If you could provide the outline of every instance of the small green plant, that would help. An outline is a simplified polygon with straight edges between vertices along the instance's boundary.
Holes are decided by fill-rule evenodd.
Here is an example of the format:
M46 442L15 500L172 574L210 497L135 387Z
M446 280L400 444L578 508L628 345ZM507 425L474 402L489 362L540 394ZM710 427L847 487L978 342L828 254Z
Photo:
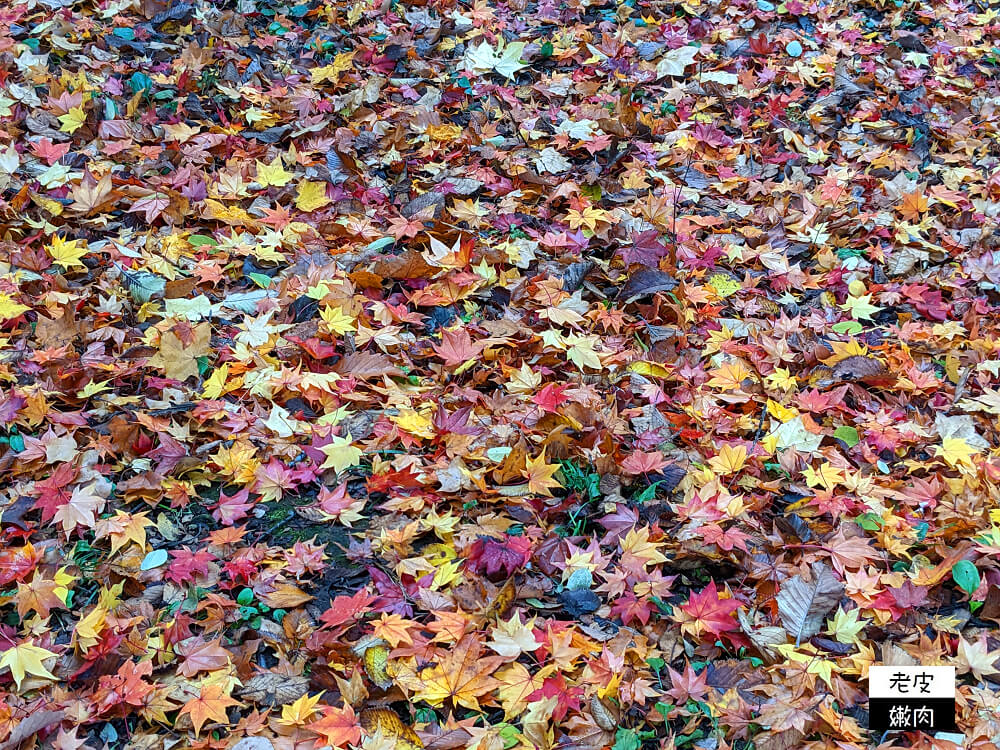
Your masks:
M87 539L80 539L76 543L71 554L72 561L81 571L84 578L90 578L95 571L102 554L101 550L93 547Z
M434 709L425 707L415 709L415 722L422 723L431 724L437 721L438 717Z
M643 504L655 498L657 489L662 482L662 480L654 482L647 487L635 493L632 498L633 501L639 504Z
M237 594L236 601L239 606L237 623L257 630L261 625L263 616L269 614L276 622L280 623L287 612L283 609L273 609L262 603L256 601L254 591L249 588L244 588Z
M591 471L586 470L570 460L562 460L560 463L564 487L568 490L578 492L588 501L600 499L600 475Z

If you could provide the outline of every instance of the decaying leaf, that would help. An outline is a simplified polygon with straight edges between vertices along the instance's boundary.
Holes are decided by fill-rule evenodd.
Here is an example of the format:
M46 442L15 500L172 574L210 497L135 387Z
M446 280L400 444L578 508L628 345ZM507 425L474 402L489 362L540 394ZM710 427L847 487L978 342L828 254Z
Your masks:
M820 631L823 619L837 604L844 592L844 587L829 567L822 563L816 562L810 566L811 575L808 581L800 574L783 582L777 596L778 607L782 623L789 635L795 639L796 645Z
M298 675L284 675L276 673L264 673L255 676L246 681L237 691L239 696L245 701L251 701L257 704L271 707L289 704L300 698L308 692L309 679L304 676Z

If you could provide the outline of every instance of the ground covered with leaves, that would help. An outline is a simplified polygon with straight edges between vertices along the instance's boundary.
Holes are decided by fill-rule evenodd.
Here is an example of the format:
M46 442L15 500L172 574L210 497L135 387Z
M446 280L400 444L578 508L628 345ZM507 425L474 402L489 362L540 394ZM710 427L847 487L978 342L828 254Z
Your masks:
M0 18L0 750L210 749L518 750L953 747L959 736L868 732L867 671L872 664L956 666L959 732L977 750L1000 745L1000 328L1000 148L1000 15L985 3L600 0L208 2L13 0Z

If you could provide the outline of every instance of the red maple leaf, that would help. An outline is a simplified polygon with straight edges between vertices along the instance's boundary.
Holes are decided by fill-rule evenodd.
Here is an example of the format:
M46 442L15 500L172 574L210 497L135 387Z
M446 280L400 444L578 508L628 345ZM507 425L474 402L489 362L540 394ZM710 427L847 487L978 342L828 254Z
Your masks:
M532 397L532 402L540 407L546 412L553 413L557 413L557 407L569 400L564 394L569 387L569 383L558 385L552 383L548 383Z
M320 490L317 496L317 504L319 508L329 515L337 516L355 502L355 499L348 494L347 482L344 482L333 489L323 486Z
M315 337L304 339L300 337L292 335L284 337L289 341L298 345L315 360L323 360L332 357L339 352L336 346Z
M146 699L155 687L142 678L152 674L152 661L136 662L128 661L121 665L115 675L102 675L92 701L99 715L124 704L135 707L143 707Z
M361 737L361 728L353 708L350 704L346 704L342 710L332 706L323 706L323 715L318 719L307 725L307 729L319 735L325 740L325 744L334 747L342 747L359 744Z
M529 702L553 697L557 698L557 703L552 713L552 719L556 722L561 721L567 714L569 710L579 711L581 706L580 699L584 689L580 686L569 687L566 682L564 674L560 673L554 676L545 679L541 688L527 697Z
M803 391L798 396L796 400L800 408L815 413L820 414L829 410L833 407L841 404L845 395L847 390L847 386L841 386L833 390L825 392L821 392L815 389Z
M190 453L189 448L165 433L159 432L157 436L159 440L159 444L157 448L148 452L147 457L160 460L155 469L155 474L165 475L176 467Z
M652 267L657 267L660 260L668 254L668 248L659 241L659 232L654 229L633 233L631 238L632 244L619 249L619 254L626 265L637 264Z
M6 546L0 549L0 586L5 586L15 581L22 580L34 570L42 555L42 551L35 549L33 545L29 543L19 547Z
M621 467L628 473L634 475L640 475L658 471L671 464L664 457L660 451L645 452L639 451L634 451L621 462Z
M184 546L181 550L173 550L169 553L175 558L171 563L165 578L179 584L193 581L197 575L206 575L208 571L208 563L216 559L212 553L205 549L194 551Z
M331 602L331 606L319 616L321 621L325 626L332 628L354 620L369 610L370 606L375 599L364 589L360 589L352 596L338 596Z
M407 592L399 582L395 581L383 571L373 566L368 566L367 570L375 586L378 596L371 604L372 611L391 614L395 613L405 617L413 617L413 608L407 600Z
M602 538L600 544L605 545L612 544L634 527L638 520L638 511L621 503L617 503L614 513L609 514L598 520L599 524L609 532Z
M680 610L686 617L686 622L692 623L697 630L707 632L717 637L723 634L739 630L739 625L733 613L742 606L740 602L732 598L720 599L715 582L713 580L701 593L691 595L687 603L680 606Z
M491 538L479 538L473 545L468 558L468 563L475 569L488 575L493 576L503 571L508 578L528 560L532 545L530 539L523 537L507 536L503 541Z
M907 580L901 587L888 589L880 592L875 596L871 598L871 606L876 609L890 611L893 622L899 620L906 612L927 603L927 588L913 585L912 581Z
M68 153L71 147L72 143L66 143L56 144L48 138L43 138L31 143L30 147L33 153L51 166L63 156Z
M396 471L389 471L383 474L373 475L366 481L366 489L369 494L383 493L391 490L395 492L411 489L423 489L424 485L419 474L415 473L413 465L407 465L404 469Z
M237 521L247 516L247 512L256 503L249 501L249 492L246 488L229 497L220 491L219 500L212 512L213 519L226 526L231 526Z
M35 490L40 494L33 507L41 511L42 523L50 521L58 510L69 501L72 493L67 488L77 477L78 471L75 465L69 462L60 463L48 478L35 483Z
M708 544L715 544L725 551L732 551L734 547L747 552L746 541L752 537L735 528L730 528L725 530L717 523L703 525L700 530L704 541Z
M448 413L442 405L436 411L433 420L434 429L440 435L456 434L461 435L478 435L482 433L482 429L474 425L468 425L473 406L467 405Z
M683 674L676 672L671 667L667 667L671 685L671 689L665 692L673 698L678 705L684 705L690 697L696 700L702 699L708 695L709 689L707 682L708 669L703 669L701 673L696 673L688 662Z
M455 330L447 330L442 333L442 344L433 346L434 351L443 358L446 366L453 366L460 365L478 356L483 347L481 343L473 343L467 329L463 327Z
M637 621L644 625L648 623L652 610L652 605L646 598L640 599L631 591L626 591L622 596L618 597L611 609L612 616L620 618L623 625L628 626L633 622Z

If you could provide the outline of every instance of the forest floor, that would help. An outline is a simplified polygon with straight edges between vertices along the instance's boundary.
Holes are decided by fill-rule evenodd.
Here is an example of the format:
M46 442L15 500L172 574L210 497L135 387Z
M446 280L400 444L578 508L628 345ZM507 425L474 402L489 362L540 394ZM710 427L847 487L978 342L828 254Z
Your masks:
M11 0L0 16L0 750L312 750L327 747L379 750L846 750L875 746L991 750L1000 746L1000 232L1000 13L986 2L707 0L338 1ZM871 723L868 674L872 665L955 667L956 727L942 732L888 731Z

